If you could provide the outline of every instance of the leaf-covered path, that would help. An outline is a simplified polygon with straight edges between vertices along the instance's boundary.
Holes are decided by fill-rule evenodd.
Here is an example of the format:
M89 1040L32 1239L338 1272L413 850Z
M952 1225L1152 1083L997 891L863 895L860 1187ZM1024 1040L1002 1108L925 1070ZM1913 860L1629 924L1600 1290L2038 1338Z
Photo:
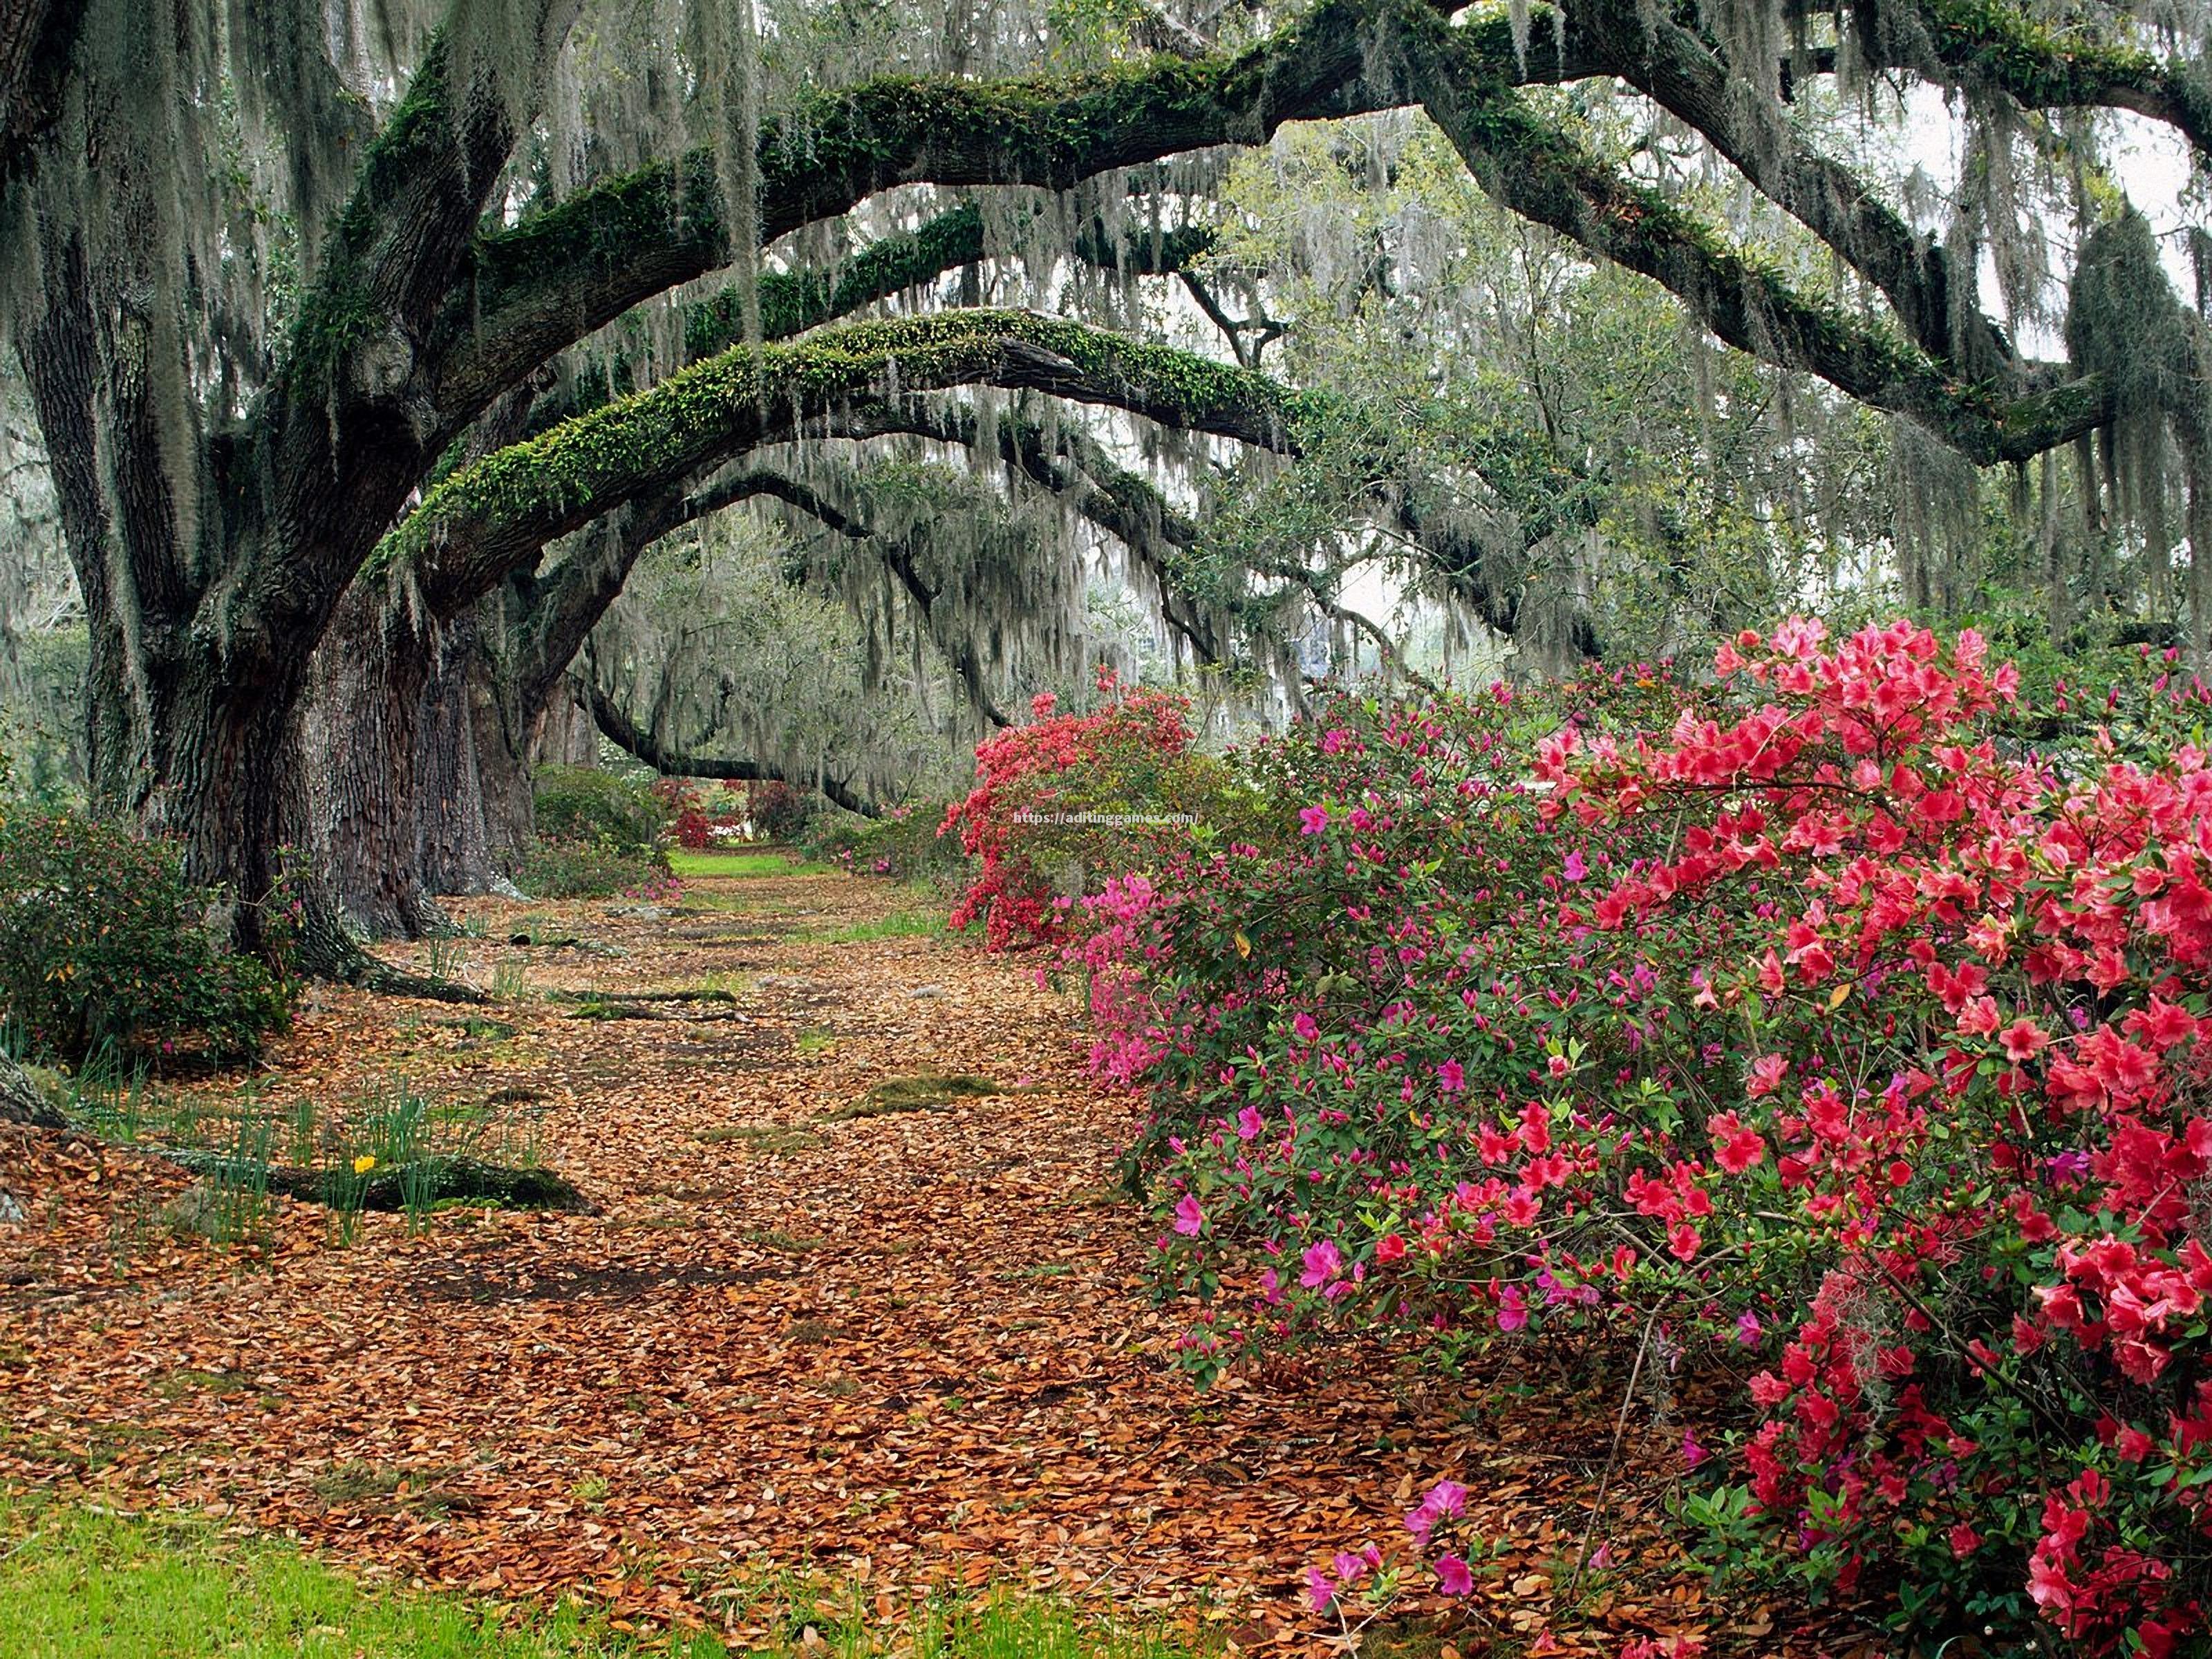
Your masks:
M1608 1651L1634 1633L1698 1632L1717 1650L1784 1651L1787 1613L1711 1605L1657 1530L1684 1430L1638 1402L1597 1534L1612 1562L1563 1591L1613 1435L1613 1400L1566 1387L1540 1353L1449 1390L1395 1379L1383 1364L1281 1367L1197 1395L1166 1361L1178 1319L1146 1293L1146 1220L1113 1186L1133 1109L1086 1085L1075 1061L1070 1002L1024 968L923 936L873 937L895 894L849 877L795 874L693 880L673 911L477 903L465 975L511 994L482 1015L326 992L279 1051L258 1099L283 1119L311 1098L324 1134L366 1091L397 1079L528 1139L599 1207L592 1216L447 1210L412 1237L401 1216L365 1216L351 1249L332 1248L321 1210L280 1202L258 1252L174 1237L155 1211L186 1178L169 1166L62 1135L0 1128L0 1178L27 1212L0 1228L0 1480L87 1486L115 1501L198 1509L301 1535L350 1563L519 1599L575 1590L640 1619L696 1619L744 1634L771 1614L750 1599L769 1565L805 1566L885 1607L921 1583L1017 1582L1163 1613L1249 1645L1327 1634L1294 1593L1305 1565L1394 1529L1414 1485L1449 1474L1467 1483L1499 1553L1453 1638L1462 1652ZM1004 1091L911 1110L870 1110L875 1085L923 1073L978 1074ZM215 1122L239 1100L235 1080L191 1090Z

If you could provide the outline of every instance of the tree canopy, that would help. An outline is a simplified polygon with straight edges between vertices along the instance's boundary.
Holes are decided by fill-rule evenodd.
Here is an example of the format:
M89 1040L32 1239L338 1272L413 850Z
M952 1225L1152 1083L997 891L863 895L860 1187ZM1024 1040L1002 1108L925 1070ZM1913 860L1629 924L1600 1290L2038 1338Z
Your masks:
M1903 0L1813 7L1330 0L1284 6L1105 0L902 8L788 0L282 0L214 5L0 4L0 211L7 217L4 317L86 622L89 773L103 801L182 836L194 873L231 891L246 939L291 848L326 852L338 907L402 929L420 925L429 845L492 850L499 820L433 827L459 752L495 799L564 682L639 754L830 784L856 803L909 775L910 721L988 722L1135 638L1094 613L1101 582L1146 612L1152 649L1249 673L1255 696L1297 698L1297 641L1332 631L1409 674L1408 604L1451 654L1488 641L1540 671L1595 653L1656 652L1790 601L1892 579L1919 606L1960 609L1993 586L2034 589L2057 631L2124 620L2212 638L2212 584L2186 551L2212 534L2203 230L2185 222L2212 146L2203 7ZM802 720L776 720L695 626L710 614L780 615L757 584L769 565L849 611L866 672ZM734 585L617 605L655 546L750 514Z

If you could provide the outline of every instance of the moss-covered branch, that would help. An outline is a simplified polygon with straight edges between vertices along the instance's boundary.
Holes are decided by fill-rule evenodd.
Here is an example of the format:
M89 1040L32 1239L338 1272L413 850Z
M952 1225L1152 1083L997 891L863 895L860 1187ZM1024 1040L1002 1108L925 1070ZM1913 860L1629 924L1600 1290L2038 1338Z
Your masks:
M1062 189L1111 170L1216 145L1261 143L1283 123L1371 111L1400 100L1390 85L1367 74L1376 40L1375 0L1325 0L1296 23L1245 52L1198 58L1156 58L1099 75L1001 80L886 78L819 97L763 124L758 140L759 233L764 243L802 225L837 216L868 197L905 184L1023 185ZM481 242L466 290L456 295L446 321L444 401L466 418L499 388L649 296L711 271L741 256L727 246L712 159L702 152L606 183ZM1522 59L1501 15L1458 31L1497 72L1534 83L1593 72L1540 34Z
M1966 383L1955 368L1883 328L1800 295L1782 273L1732 246L1709 226L1600 160L1568 132L1539 115L1465 37L1416 5L1401 3L1398 32L1408 82L1485 190L1504 206L1670 289L1720 340L1768 362L1816 374L1864 404L1911 417L1956 451L1981 464L2015 458L2025 430L2047 440L2054 402L2078 410L2085 388L2067 388L2064 399L2004 403L1988 387Z
M1591 55L1602 58L1615 74L1699 132L1752 183L1809 229L1888 299L1910 340L1925 353L1964 360L1972 378L2024 368L2002 331L1980 313L1972 295L1972 270L1955 273L1948 253L1932 236L1922 237L1848 167L1815 149L1776 102L1745 92L1747 66L1729 64L1721 48L1664 13L1654 15L1628 0L1596 0L1575 9L1571 25L1587 33Z
M586 678L584 688L593 718L602 734L634 758L668 776L738 781L775 781L801 788L817 787L825 798L848 811L872 819L883 816L881 805L854 787L849 781L824 771L814 775L793 775L769 762L687 753L663 742L657 733L630 719L594 679Z
M2102 106L2127 110L2171 125L2185 137L2202 158L2212 159L2212 80L2203 69L2165 59L2139 47L2104 40L2084 28L2040 21L2007 0L1892 0L1881 9L1882 25L1867 43L1876 66L1906 70L1966 90L1995 89L2030 107Z
M990 384L1123 409L1171 426L1274 446L1299 420L1303 399L1263 378L1182 352L1021 311L974 311L840 325L794 343L731 350L636 394L463 468L441 483L379 551L378 562L415 557L423 594L438 614L455 614L552 539L629 502L847 406L967 384Z

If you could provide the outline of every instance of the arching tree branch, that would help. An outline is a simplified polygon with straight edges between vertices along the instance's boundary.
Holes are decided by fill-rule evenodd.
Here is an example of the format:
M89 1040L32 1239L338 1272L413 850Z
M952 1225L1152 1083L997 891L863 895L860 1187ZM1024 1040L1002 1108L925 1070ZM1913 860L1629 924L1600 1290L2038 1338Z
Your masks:
M734 781L774 781L804 788L817 787L831 803L865 817L878 818L883 815L883 805L853 788L848 781L823 772L817 777L794 776L773 763L685 753L664 744L655 733L638 725L619 708L595 679L586 676L582 684L593 719L603 736L635 758L666 776L708 779Z
M720 460L787 435L842 409L960 385L987 384L1116 407L1176 426L1273 447L1297 422L1302 399L1264 378L1170 349L1139 344L1112 333L1017 311L973 311L845 325L791 344L734 350L672 377L662 384L460 470L437 487L379 554L380 562L414 558L420 587L434 610L449 615L479 596L551 540L630 501L676 484Z
M1204 148L1263 143L1283 123L1363 112L1397 101L1388 90L1363 84L1378 21L1374 0L1327 0L1294 24L1245 52L1194 59L1157 58L1104 75L993 82L885 79L817 99L763 125L758 144L759 230L764 244L802 225L837 216L871 196L902 184L1024 185L1064 189L1103 173ZM455 298L443 328L444 401L465 411L501 385L650 296L740 258L726 246L713 160L702 151L599 186L480 243L471 281ZM1468 27L1497 71L1550 82L1589 72L1589 66L1562 61L1548 40L1532 40L1524 72L1503 16Z

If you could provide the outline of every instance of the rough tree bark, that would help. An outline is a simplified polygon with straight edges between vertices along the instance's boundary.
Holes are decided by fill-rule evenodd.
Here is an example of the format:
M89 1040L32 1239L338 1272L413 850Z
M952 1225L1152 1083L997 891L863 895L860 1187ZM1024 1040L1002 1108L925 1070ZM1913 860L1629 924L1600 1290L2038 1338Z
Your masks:
M66 1126L66 1120L48 1101L43 1092L12 1059L0 1053L0 1122L27 1124L33 1127L59 1128Z

